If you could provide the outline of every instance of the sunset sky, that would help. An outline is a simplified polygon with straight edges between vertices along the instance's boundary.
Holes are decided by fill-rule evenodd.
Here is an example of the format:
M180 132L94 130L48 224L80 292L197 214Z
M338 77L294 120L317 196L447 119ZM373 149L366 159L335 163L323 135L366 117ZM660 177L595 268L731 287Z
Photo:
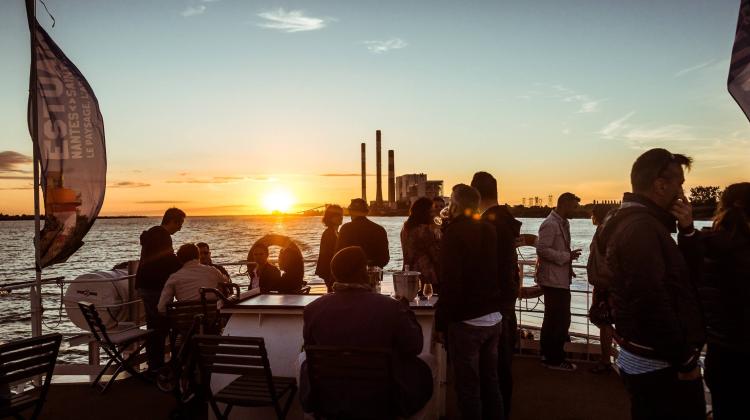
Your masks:
M618 199L628 186L630 164L643 150L658 146L695 157L695 167L687 177L687 185L725 185L750 178L750 124L727 92L726 79L740 0L623 1L619 0L459 1L429 0L319 1L162 0L158 1L46 0L56 27L39 3L38 20L89 81L98 97L105 123L108 159L108 187L102 214L158 214L173 204L192 214L256 214L266 212L269 195L291 202L296 211L333 201L344 205L359 194L359 144L368 142L368 172L375 174L375 129L382 129L384 150L395 149L397 175L423 172L450 185L469 181L476 170L487 170L499 178L501 202L520 203L522 198L573 191L585 201ZM29 56L29 36L22 0L2 0L0 10L0 213L33 213L30 164L31 147L26 120ZM368 177L369 199L374 199L375 177Z

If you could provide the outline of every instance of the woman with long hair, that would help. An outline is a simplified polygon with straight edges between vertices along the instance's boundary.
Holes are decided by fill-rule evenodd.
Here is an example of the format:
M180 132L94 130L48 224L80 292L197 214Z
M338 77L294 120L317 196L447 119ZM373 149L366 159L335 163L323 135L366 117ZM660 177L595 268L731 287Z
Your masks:
M422 197L416 200L411 206L409 216L404 224L400 235L402 246L404 269L408 266L409 270L417 271L421 273L422 286L419 294L421 294L425 284L438 284L439 260L439 240L436 233L432 209L433 203L429 198Z
M750 276L750 181L731 185L725 189L721 196L712 227L709 232L703 231L696 235L697 240L690 243L698 253L690 256L690 260L702 259L703 265L698 268L697 286L703 309L706 327L707 349L705 361L705 380L711 392L714 419L719 420L734 418L745 410L746 388L737 384L745 383L750 373Z
M333 257L335 255L338 236L338 230L343 221L343 210L341 206L337 205L331 205L326 208L322 221L326 228L321 237L319 254L315 274L324 280L329 293L331 292L334 280L331 274L330 264Z

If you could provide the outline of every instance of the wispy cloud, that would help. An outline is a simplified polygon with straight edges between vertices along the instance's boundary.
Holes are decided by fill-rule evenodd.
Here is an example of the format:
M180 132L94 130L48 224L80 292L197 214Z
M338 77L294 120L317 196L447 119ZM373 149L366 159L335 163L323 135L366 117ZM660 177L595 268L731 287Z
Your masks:
M674 76L675 78L680 77L691 72L705 68L716 62L715 58L704 62L696 65L685 68L682 69L676 72Z
M621 134L623 130L627 129L628 125L626 123L635 113L632 111L624 116L611 122L606 125L598 132L603 138L608 139L612 139Z
M199 15L204 13L207 9L206 5L201 4L199 5L190 5L185 8L180 14L184 17L190 17Z
M405 48L409 44L403 40L399 38L393 38L386 40L377 40L363 41L369 51L376 54L380 54L388 52L392 50Z
M320 174L320 176L325 177L357 177L361 176L361 173L323 173L325 174ZM374 176L374 174L366 174L366 176Z
M136 201L135 204L182 204L189 203L190 201L168 200L146 200L144 201Z
M258 25L259 27L278 30L284 32L290 33L319 30L327 26L327 19L315 17L306 16L302 10L293 10L287 11L283 8L279 8L274 10L258 13L258 16L266 20Z
M119 182L115 182L108 185L106 186L109 188L140 188L152 186L150 184L142 182L128 181L121 181Z
M696 140L695 136L691 131L691 127L680 124L670 124L666 125L653 127L641 127L630 129L622 135L627 140L643 144L647 143L669 141L675 141Z
M2 151L0 154L0 172L20 172L22 173L30 171L19 168L19 166L31 164L33 159L29 156L13 151Z
M554 100L572 104L579 105L575 113L594 113L599 111L601 103L606 100L600 99L596 99L588 94L579 92L573 89L560 84L556 84L534 83L534 89L517 96L518 99L529 100L540 98L546 100Z
M245 177L239 176L215 176L211 178L183 178L179 179L167 180L166 183L173 184L221 184L239 181L246 179ZM188 174L185 173L181 173L180 176L184 176Z

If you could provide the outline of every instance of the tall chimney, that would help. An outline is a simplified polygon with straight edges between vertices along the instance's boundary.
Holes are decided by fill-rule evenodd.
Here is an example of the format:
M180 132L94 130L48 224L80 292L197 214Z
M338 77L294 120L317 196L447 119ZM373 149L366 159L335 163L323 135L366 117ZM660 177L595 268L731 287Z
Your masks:
M367 200L366 195L366 143L362 142L361 145L361 198L366 201Z
M381 131L376 129L376 201L375 199L377 205L382 204L382 186L381 153Z
M394 154L394 150L388 150L388 201L390 204L395 203L395 177Z

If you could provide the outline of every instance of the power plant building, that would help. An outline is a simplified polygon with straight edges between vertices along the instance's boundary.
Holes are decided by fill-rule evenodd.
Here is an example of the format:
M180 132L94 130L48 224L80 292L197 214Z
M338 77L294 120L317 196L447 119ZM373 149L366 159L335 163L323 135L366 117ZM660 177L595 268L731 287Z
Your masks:
M434 198L443 196L443 180L428 180L426 174L421 173L419 174L408 174L396 177L396 193L397 201L401 203L405 203L410 205L420 197Z

